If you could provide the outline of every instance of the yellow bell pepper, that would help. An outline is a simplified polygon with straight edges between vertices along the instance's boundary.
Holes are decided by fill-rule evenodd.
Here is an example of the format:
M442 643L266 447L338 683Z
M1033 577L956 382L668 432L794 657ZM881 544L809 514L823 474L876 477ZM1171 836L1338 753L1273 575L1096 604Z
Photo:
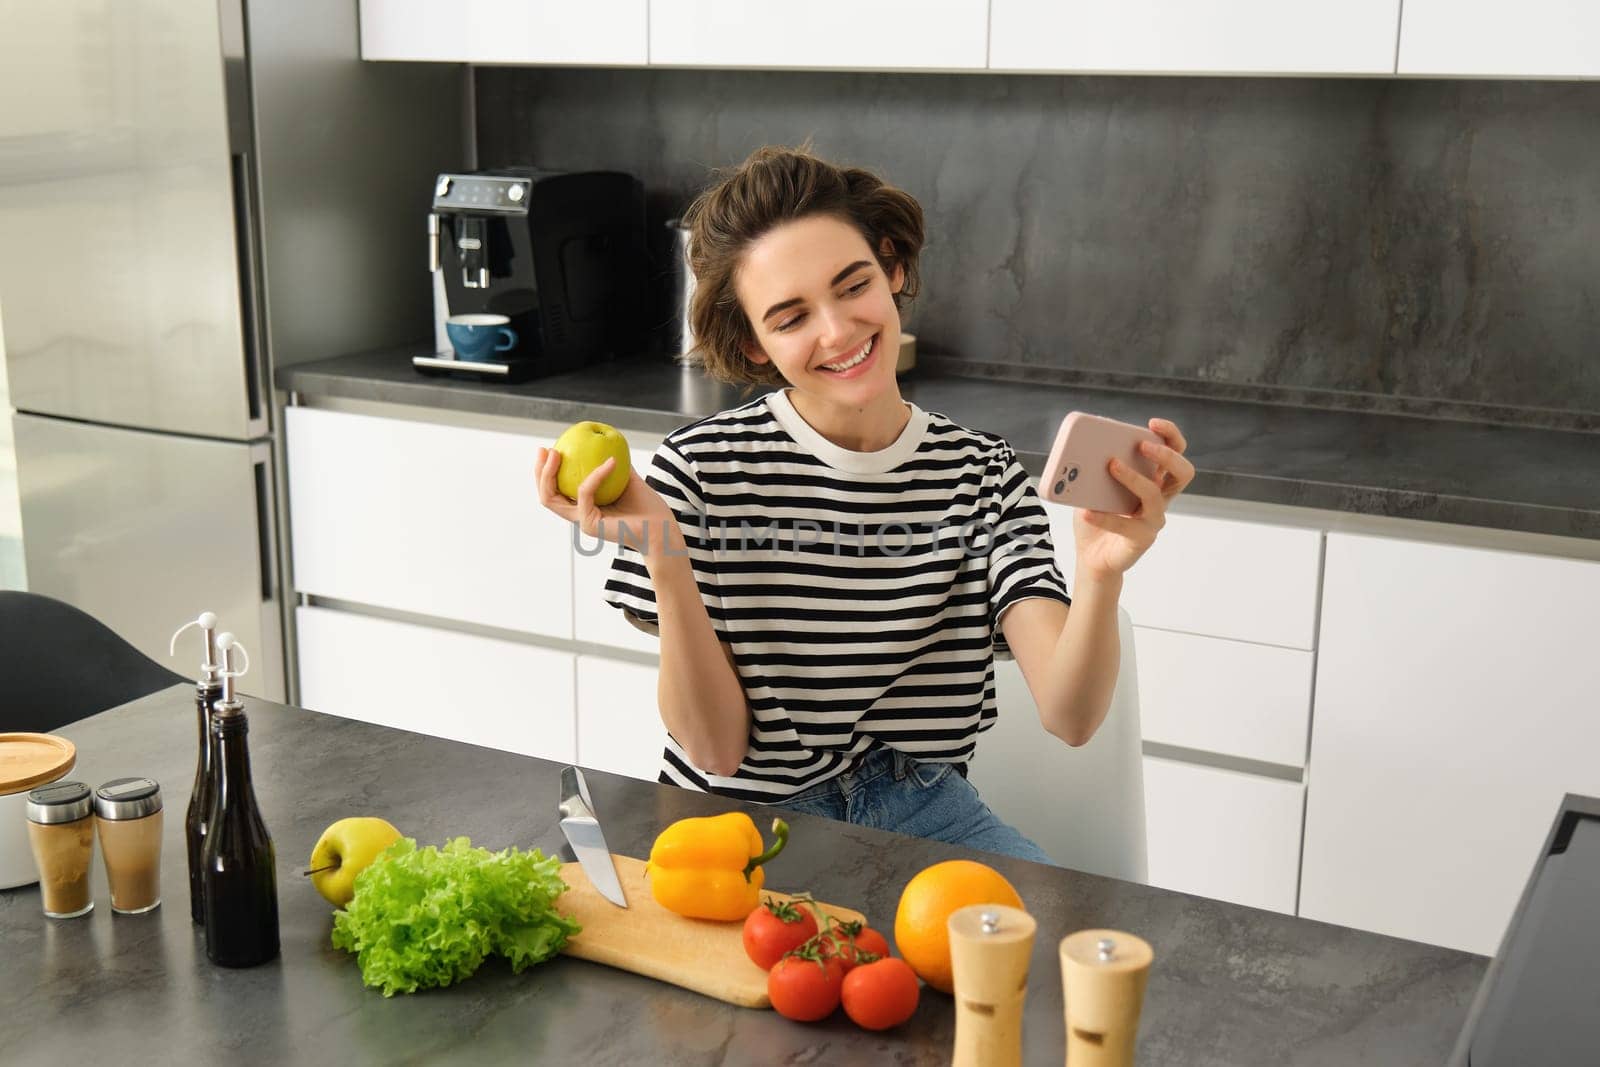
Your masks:
M764 878L763 864L775 857L787 843L788 825L781 819L774 819L772 828L777 840L764 852L762 838L751 817L740 811L715 816L683 819L671 824L655 839L647 868L653 898L664 907L686 917L742 922L758 905Z

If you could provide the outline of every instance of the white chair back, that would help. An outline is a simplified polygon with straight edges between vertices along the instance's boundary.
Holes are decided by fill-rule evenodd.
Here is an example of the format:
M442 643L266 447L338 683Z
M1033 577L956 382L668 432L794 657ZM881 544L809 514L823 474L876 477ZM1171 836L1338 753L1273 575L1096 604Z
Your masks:
M969 777L994 812L1042 847L1060 866L1136 882L1147 882L1148 871L1142 753L1134 634L1128 614L1119 608L1121 655L1117 684L1106 719L1089 743L1073 749L1045 732L1019 667L1011 660L996 662L998 722L980 737Z

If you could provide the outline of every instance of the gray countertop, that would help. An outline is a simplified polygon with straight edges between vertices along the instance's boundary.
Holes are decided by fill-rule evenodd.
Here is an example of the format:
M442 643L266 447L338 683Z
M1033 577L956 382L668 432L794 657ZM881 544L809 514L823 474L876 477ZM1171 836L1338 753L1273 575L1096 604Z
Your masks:
M146 916L113 916L97 856L93 883L97 910L81 920L47 921L35 886L0 892L0 1003L7 1005L0 1047L7 1062L271 1062L348 1063L529 1061L594 1064L947 1063L954 1029L951 999L927 989L911 1023L884 1034L861 1032L842 1015L811 1025L725 1004L634 975L562 957L515 975L496 960L453 988L388 999L362 986L356 961L329 946L330 909L298 873L321 831L338 817L382 815L425 844L464 834L483 846L558 848L558 764L252 700L250 741L258 797L277 849L283 956L262 968L234 971L211 967L189 916L181 822L195 765L192 688L181 685L62 729L79 747L74 778L95 784L124 775L150 775L162 783L166 799L162 906ZM1026 1005L1023 1053L1028 1064L1061 1064L1064 1041L1057 941L1077 928L1130 929L1151 941L1155 954L1138 1042L1143 1065L1439 1063L1448 1055L1488 962L1482 957L796 814L790 846L769 868L771 885L858 907L880 928L889 930L900 891L912 874L931 863L955 857L980 858L1008 876L1039 923ZM644 856L656 833L672 820L738 806L703 795L591 771L588 782L612 849Z
M1140 424L1150 416L1168 417L1183 427L1198 473L1190 494L1600 540L1600 434L1363 411L1351 411L962 376L919 369L902 381L903 395L923 408L1007 438L1032 473L1041 471L1061 418L1074 408ZM398 403L559 422L595 419L628 430L661 433L741 402L741 394L661 358L634 358L510 386L421 375L409 364L410 349L361 353L285 368L277 374L277 387L291 392Z

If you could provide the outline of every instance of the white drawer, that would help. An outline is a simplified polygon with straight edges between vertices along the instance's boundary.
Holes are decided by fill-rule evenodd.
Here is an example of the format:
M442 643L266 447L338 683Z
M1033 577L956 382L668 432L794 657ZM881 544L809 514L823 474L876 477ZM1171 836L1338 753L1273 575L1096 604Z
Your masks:
M1177 514L1171 514L1154 547L1127 573L1122 600L1136 625L1310 650L1314 641L1322 535L1320 531Z
M1311 652L1135 626L1137 668L1143 739L1150 741L1298 767L1306 762L1314 656Z
M1144 771L1150 884L1160 887L1290 914L1295 912L1304 793L1302 784L1145 756Z
M663 766L663 752L668 735L659 713L657 694L658 669L653 667L584 655L577 657L577 731L578 761L584 766L656 782Z
M623 612L605 602L603 592L617 549L615 543L597 544L594 539L583 537L578 545L586 551L594 550L592 554L573 549L573 610L574 636L581 641L655 654L659 652L659 638L640 630L628 622ZM635 469L642 474L649 469L653 453L633 450L632 459Z
M576 754L574 722L574 656L525 644L321 608L297 608L300 704L316 711L552 760L574 762Z
M539 505L534 477L535 450L548 440L517 434L298 407L287 409L286 430L295 588L298 592L565 639L572 636L572 526Z

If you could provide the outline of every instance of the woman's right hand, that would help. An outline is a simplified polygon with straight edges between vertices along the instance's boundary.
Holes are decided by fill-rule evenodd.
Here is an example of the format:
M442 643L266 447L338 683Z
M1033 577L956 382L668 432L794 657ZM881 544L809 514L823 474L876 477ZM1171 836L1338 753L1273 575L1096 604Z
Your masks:
M638 548L645 544L656 551L676 523L675 517L662 498L645 482L636 469L630 472L629 480L619 499L603 508L595 503L595 491L615 466L615 459L609 457L580 484L576 503L562 494L557 485L557 475L563 458L561 453L552 448L540 448L536 456L537 478L540 502L546 509L579 526L586 536Z

